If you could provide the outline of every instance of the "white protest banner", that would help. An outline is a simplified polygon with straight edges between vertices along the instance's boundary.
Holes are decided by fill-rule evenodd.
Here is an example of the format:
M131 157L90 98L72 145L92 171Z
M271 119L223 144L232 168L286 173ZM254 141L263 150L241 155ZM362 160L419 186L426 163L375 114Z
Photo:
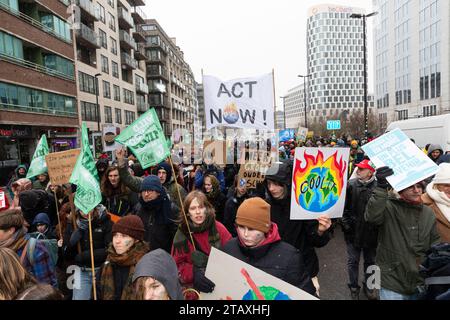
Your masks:
M215 283L215 288L213 292L208 294L204 293L201 294L201 299L206 300L262 300L257 297L261 295L266 300L318 300L317 298L298 288L239 260L213 247L208 259L208 263L205 276Z
M377 168L388 166L393 169L394 175L387 178L391 186L397 191L401 191L416 183L436 174L439 169L437 165L410 140L411 139L398 128L385 134L362 147L364 151Z
M327 214L332 218L337 218L342 217L344 208L347 184L347 176L349 157L349 148L296 148L292 179L291 200L291 220L306 220L315 219L322 215Z
M212 76L203 75L206 126L208 130L218 126L222 126L247 129L251 128L265 130L274 130L274 101L273 78L273 74L267 74L259 77L238 79L228 81L224 81Z

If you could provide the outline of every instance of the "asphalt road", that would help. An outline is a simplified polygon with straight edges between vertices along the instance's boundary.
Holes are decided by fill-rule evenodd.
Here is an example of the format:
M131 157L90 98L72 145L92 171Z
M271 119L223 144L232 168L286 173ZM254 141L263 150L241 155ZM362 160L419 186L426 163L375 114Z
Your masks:
M333 236L328 244L324 247L316 250L319 259L320 271L318 276L320 287L320 299L325 300L351 300L350 296L350 292L347 285L348 281L347 265L347 258L346 247L342 231L339 225L334 230ZM360 267L360 274L359 278L361 283L362 275L362 266L363 260L361 256ZM363 300L367 300L361 290L360 299Z

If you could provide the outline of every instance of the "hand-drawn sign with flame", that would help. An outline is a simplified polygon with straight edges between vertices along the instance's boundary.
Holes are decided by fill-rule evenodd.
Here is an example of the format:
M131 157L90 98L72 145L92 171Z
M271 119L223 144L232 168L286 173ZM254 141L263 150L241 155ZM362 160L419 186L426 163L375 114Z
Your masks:
M342 216L343 205L345 200L345 195L347 182L348 156L349 158L348 149L331 149L323 148L319 149L311 148L297 148L293 172L293 185L291 207L291 218L298 219L303 219L294 213L302 212L301 217L306 218L309 213L309 219L313 218L313 214L321 214L326 213L333 217L337 217Z

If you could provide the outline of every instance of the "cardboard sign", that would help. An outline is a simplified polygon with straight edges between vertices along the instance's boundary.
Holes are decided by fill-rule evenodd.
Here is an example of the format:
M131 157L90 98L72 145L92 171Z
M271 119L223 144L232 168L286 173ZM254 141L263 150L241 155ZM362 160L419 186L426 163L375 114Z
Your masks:
M292 179L291 202L291 220L306 220L315 219L323 215L327 214L332 218L337 218L342 217L344 208L347 185L349 154L349 148L296 148Z
M262 297L265 300L318 300L317 298L302 290L286 282L235 258L213 247L212 246L208 261L205 276L216 284L215 289L211 294L201 293L201 299L206 300L261 300Z
M262 150L249 150L249 160L242 163L240 168L239 175L239 180L245 180L248 189L255 189L258 183L264 182L266 172L268 171L272 164L272 159L270 156L271 154L266 151Z
M46 155L46 160L51 184L56 185L60 185L64 184L69 183L70 178L78 157L80 153L80 149L67 150L67 151L52 153Z

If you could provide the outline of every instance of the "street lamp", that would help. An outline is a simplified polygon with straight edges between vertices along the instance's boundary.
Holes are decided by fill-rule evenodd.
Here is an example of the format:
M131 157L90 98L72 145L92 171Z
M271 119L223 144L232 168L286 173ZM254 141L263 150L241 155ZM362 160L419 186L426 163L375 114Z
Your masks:
M368 136L368 106L367 83L367 60L366 53L367 55L366 44L366 18L368 18L374 16L378 14L378 12L373 12L367 15L363 14L357 14L355 13L351 15L350 14L350 18L359 19L363 19L363 46L364 52L363 57L364 71L363 69L364 85L364 135L367 140Z
M283 99L283 105L284 121L284 129L288 128L286 126L286 109L285 100L286 96L281 96L279 97Z
M297 76L303 78L304 82L304 104L305 122L305 128L308 128L307 121L307 107L306 90L306 78L309 78L313 76L310 74L306 74L308 75L299 75Z
M100 111L98 99L99 93L98 77L101 76L101 73L96 73L94 77L95 77L96 92L96 96L97 114L97 118L98 130L100 133Z

